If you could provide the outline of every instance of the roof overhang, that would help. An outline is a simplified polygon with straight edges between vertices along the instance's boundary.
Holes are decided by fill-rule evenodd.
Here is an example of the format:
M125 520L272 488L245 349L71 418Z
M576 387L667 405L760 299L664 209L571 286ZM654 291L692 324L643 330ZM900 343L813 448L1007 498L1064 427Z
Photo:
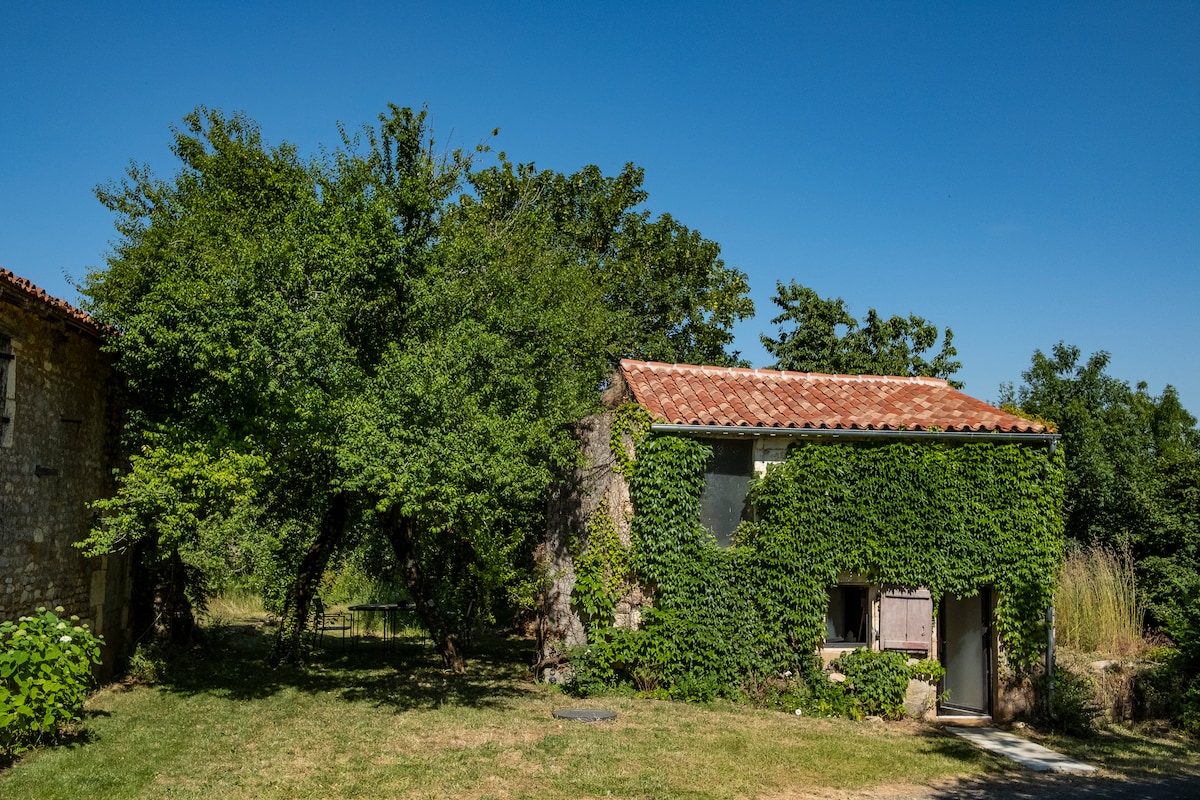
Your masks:
M916 430L803 428L741 426L718 426L697 424L652 423L651 432L716 437L772 437L798 439L850 441L871 440L900 440L936 442L1018 442L1032 444L1046 444L1054 450L1062 435L1055 433L985 431L938 431Z

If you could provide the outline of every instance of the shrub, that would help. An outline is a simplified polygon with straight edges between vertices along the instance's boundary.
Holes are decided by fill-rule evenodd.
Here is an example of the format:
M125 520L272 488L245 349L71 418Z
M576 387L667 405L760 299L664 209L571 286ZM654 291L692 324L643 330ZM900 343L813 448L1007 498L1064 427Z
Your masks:
M810 687L810 710L819 714L830 714L858 719L871 715L894 719L904 716L904 703L910 679L917 679L932 683L940 679L945 672L937 661L923 660L910 664L908 657L901 653L890 651L873 651L863 647L839 656L829 667L844 676L846 680L834 682L819 674L806 676L806 681Z
M167 667L166 659L162 646L155 642L148 645L139 644L129 659L126 675L132 681L143 684L153 684L158 682L166 675Z
M1153 653L1156 668L1141 676L1136 686L1141 715L1147 718L1169 718L1176 727L1193 737L1200 738L1200 603L1192 597L1170 630L1179 645L1175 648L1157 647Z
M1079 671L1056 661L1053 692L1049 694L1049 701L1042 706L1041 723L1050 729L1076 735L1085 735L1093 732L1098 718L1103 710L1096 700L1096 688L1091 678ZM1039 693L1046 698L1047 687L1046 675L1039 679Z
M57 616L65 610L61 606L52 611L40 607L35 616L0 623L0 754L11 755L56 738L62 726L80 720L87 691L93 680L92 665L100 663L101 638L92 634L75 616L66 621Z

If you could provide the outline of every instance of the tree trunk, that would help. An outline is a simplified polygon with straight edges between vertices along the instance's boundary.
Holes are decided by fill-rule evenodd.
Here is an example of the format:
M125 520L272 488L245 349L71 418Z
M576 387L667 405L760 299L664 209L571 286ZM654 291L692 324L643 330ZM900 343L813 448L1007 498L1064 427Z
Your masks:
M345 533L349 519L349 504L344 494L336 493L321 520L317 536L310 545L302 560L296 576L289 587L285 600L279 632L272 657L274 663L297 659L301 651L300 645L309 620L312 602L318 584L325 571L329 559Z
M158 617L165 628L169 643L175 645L189 645L196 641L197 630L191 601L187 595L188 569L181 558L177 548L172 548L165 562L161 564L157 573L154 602L158 612Z
M407 589L416 607L416 612L439 650L446 668L457 674L465 673L465 664L461 646L460 632L438 605L430 582L420 569L415 553L415 523L411 518L390 521L384 532L392 546L402 570Z

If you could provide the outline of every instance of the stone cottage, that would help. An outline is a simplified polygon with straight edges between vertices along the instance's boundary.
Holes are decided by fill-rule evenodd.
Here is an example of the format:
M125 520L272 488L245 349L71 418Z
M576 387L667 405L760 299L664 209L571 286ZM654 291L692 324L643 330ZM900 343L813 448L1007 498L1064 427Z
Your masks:
M617 408L630 402L650 413L650 434L700 438L711 448L701 499L701 521L719 547L732 547L735 528L755 513L746 500L752 478L786 459L792 443L844 444L927 443L948 446L973 442L1022 445L1052 455L1060 437L1045 425L1007 413L951 388L945 380L925 377L849 376L669 364L624 360L610 382L603 401L610 410L582 421L578 430L587 464L552 497L543 560L551 580L543 601L540 636L542 664L552 669L570 647L587 642L587 618L572 597L576 577L574 559L598 513L612 522L623 545L628 548L634 509L629 487L612 448ZM948 672L942 690L955 700L942 713L1007 716L1012 712L997 680L999 644L992 618L997 600L987 587L970 597L943 596L936 605L928 588L879 585L863 575L841 574L829 590L822 653L827 661L847 649L865 647L939 659ZM615 607L615 627L637 628L645 607L653 602L641 586L633 586ZM622 446L633 446L626 435Z
M128 650L131 576L129 557L117 555L86 558L73 545L87 535L94 517L87 504L114 492L113 468L117 465L120 429L116 378L111 357L100 349L108 332L85 313L10 272L0 268L0 486L0 620L30 614L39 606L63 606L105 637L104 670L110 671L116 659Z

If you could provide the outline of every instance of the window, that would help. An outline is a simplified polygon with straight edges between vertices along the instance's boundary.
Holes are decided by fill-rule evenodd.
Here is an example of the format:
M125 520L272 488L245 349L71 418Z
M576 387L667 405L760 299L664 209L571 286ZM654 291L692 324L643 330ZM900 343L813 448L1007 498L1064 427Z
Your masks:
M829 590L829 604L826 616L826 646L854 645L859 646L867 645L870 614L868 587L864 585L840 585Z
M707 442L713 449L705 473L705 486L701 499L701 523L714 534L719 545L726 547L732 545L732 534L743 518L747 493L753 472L753 441L746 439L715 439Z

